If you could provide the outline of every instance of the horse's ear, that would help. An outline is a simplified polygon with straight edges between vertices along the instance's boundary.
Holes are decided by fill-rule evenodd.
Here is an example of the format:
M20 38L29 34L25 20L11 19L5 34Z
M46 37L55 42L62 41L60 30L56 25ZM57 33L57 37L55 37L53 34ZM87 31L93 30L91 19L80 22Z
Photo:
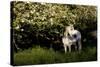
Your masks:
M73 26L73 24L69 24L68 26Z

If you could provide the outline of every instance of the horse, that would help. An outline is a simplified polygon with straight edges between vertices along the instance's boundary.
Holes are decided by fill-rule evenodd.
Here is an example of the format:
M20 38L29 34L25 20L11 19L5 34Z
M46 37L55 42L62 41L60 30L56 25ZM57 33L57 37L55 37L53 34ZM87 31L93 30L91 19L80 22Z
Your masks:
M76 40L72 38L73 37L66 35L68 36L64 36L62 39L63 44L65 52L66 54L67 50L67 46L69 48L69 52L71 52L71 45L75 45L75 49L77 49L76 42ZM67 34L67 33L66 32L66 34Z
M65 29L64 36L62 37L63 47L64 45L65 54L67 51L67 46L69 48L69 52L71 52L71 45L75 45L75 49L77 49L77 47L76 43L78 43L78 48L79 46L78 50L81 51L82 47L81 40L81 33L77 30L74 29L73 25L68 25L70 26L66 26Z

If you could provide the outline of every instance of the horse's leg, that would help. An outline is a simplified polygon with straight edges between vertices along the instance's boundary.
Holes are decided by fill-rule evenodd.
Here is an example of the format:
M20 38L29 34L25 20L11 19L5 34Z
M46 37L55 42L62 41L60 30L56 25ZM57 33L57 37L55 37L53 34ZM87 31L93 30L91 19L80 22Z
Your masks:
M67 47L68 46L64 45L65 54L67 51Z
M71 45L69 45L68 48L69 48L69 52L71 52Z
M77 50L77 46L75 41L74 46L75 44L75 50Z
M82 47L81 40L78 40L79 51L81 51Z

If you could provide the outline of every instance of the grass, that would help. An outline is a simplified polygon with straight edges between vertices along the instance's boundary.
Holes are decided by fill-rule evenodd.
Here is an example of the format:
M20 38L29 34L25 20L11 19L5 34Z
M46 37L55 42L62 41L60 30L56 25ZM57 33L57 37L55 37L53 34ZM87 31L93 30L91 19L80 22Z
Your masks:
M90 47L82 48L84 49L80 52L76 51L70 52L72 53L67 53L65 54L64 52L56 51L49 49L38 47L34 47L36 48L28 49L23 51L17 52L19 53L14 53L14 65L27 65L42 64L48 64L57 63L61 63L76 62L89 61L93 61L97 60L97 52L96 54L97 50L96 52L96 47Z

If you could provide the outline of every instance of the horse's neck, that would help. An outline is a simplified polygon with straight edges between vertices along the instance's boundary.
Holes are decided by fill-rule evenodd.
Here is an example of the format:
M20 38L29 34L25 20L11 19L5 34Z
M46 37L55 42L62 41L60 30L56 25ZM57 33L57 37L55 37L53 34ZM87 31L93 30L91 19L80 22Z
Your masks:
M76 30L70 30L69 32L70 36L71 36L78 33L78 31Z

